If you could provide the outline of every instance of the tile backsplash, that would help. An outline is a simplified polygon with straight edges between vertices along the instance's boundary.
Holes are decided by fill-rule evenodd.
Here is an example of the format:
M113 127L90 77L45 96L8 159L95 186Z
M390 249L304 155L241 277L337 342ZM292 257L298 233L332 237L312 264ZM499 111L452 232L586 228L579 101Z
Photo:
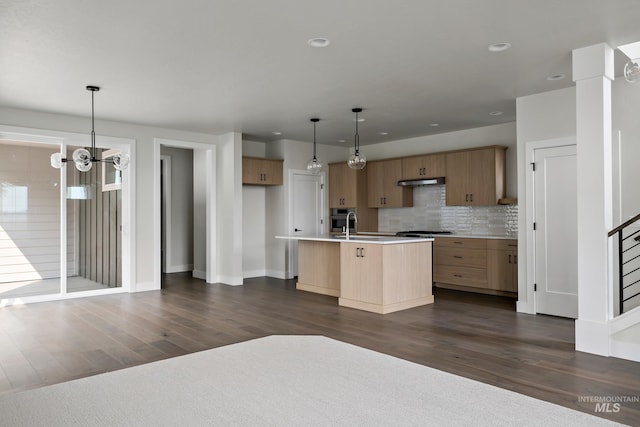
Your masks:
M433 186L414 187L414 206L410 208L382 208L378 210L378 228L380 232L394 232L402 230L448 230L457 234L498 236L503 237L517 237L517 206L513 205L483 206L446 206L446 185L440 185Z

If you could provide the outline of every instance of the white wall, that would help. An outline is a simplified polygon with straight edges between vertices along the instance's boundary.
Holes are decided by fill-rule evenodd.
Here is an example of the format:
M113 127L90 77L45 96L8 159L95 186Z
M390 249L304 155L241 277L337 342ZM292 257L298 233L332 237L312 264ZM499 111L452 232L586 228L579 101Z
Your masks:
M135 223L130 225L135 232L133 261L134 277L131 290L136 291L159 289L160 283L155 283L154 276L155 266L153 244L155 236L154 223L154 210L159 208L155 206L154 183L153 144L154 138L187 141L212 145L220 144L220 136L213 135L99 120L95 120L95 128L98 136L109 136L135 139L136 143L132 149L135 154L135 164L131 165L131 169L135 169ZM0 124L6 125L66 132L86 133L89 141L90 118L61 115L6 108L0 108ZM237 163L232 162L228 163L218 159L217 165L218 173L228 173L233 180L233 169L241 170ZM219 207L223 210L229 210L231 217L238 207L235 203ZM231 239L230 235L219 236L219 245L232 244L224 239Z
M266 259L265 248L266 226L266 193L271 189L268 187L253 185L246 185L242 186L243 204L243 278L266 276ZM266 147L266 143L243 140L242 147L242 156L261 157L265 157Z
M621 77L612 83L612 125L614 133L612 143L616 152L615 147L619 140L620 146L619 167L621 186L619 196L614 193L614 210L617 201L619 213L616 219L614 215L614 225L621 223L640 213L640 193L637 188L640 181L640 168L637 163L640 158L640 84L632 84L627 82ZM616 170L615 163L616 159L614 157L614 171Z
M519 262L518 281L519 285L517 311L535 313L532 284L527 283L527 261L529 257L527 251L527 231L526 214L527 206L526 175L529 165L526 164L526 144L530 142L576 137L576 99L575 86L565 89L537 94L518 98L516 102L517 116L517 154L518 196L518 221L519 225L518 240L518 255Z
M193 260L194 246L193 240L194 234L194 221L193 214L194 198L193 185L194 181L193 158L193 150L163 146L160 153L171 158L171 221L171 235L169 239L171 247L167 252L166 264L165 268L168 273L187 271L193 271Z

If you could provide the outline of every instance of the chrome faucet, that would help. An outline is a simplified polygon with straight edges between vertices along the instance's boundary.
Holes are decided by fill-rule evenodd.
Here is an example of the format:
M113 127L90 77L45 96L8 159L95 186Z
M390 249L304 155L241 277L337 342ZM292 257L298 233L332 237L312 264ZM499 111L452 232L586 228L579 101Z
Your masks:
M357 217L355 212L351 211L349 211L346 216L346 238L348 241L350 234L350 225L349 218L352 213L355 221L356 229L357 227L357 221L358 223Z

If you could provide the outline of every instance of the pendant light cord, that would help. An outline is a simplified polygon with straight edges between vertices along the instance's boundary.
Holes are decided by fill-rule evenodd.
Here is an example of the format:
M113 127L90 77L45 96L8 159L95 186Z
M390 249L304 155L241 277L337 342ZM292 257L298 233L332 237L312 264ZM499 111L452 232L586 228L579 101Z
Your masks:
M94 120L94 92L92 89L91 93L92 99L92 127L91 134L92 154L92 159L90 160L94 161L96 160L95 151L95 134L94 127L95 129Z
M313 145L313 159L315 160L317 159L316 154L316 121L313 122L314 126L314 130Z
M359 142L358 123L358 111L356 111L356 124L355 143L355 153L356 155L359 154Z

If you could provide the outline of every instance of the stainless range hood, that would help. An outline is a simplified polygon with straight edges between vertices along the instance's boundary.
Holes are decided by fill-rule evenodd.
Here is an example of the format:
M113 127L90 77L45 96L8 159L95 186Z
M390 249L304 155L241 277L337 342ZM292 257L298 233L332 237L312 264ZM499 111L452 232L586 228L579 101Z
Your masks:
M436 185L440 185L445 184L445 177L438 177L436 178L426 178L420 179L402 180L398 181L397 185L402 186L417 186Z

